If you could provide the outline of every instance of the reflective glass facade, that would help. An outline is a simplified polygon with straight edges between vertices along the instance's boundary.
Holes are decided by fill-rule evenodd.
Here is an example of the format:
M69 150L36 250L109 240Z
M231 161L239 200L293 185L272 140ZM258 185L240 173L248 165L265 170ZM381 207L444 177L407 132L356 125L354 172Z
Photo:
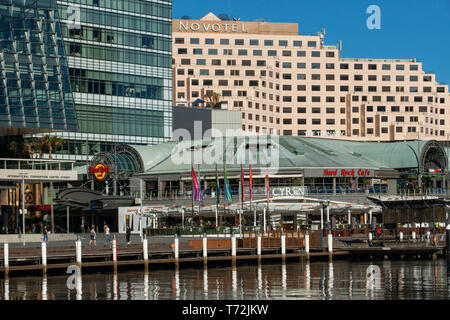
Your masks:
M56 1L50 0L0 0L0 126L3 132L17 134L31 132L58 130L74 130L78 129L65 52ZM5 130L12 127L18 130Z
M88 156L92 156L101 151L108 151L116 144L156 144L170 139L172 130L172 73L171 69L172 49L172 1L148 0L125 1L113 0L72 0L74 1L57 1L62 23L61 27L69 68L70 82L73 93L79 132L59 133L67 142L64 146L60 156L83 160Z

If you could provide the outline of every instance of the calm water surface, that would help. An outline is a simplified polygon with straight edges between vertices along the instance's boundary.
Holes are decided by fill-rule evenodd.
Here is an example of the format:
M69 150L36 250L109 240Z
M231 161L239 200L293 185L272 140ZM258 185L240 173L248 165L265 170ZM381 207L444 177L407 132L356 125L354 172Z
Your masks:
M119 272L117 276L102 273L82 275L77 288L68 289L69 276L29 277L13 277L8 280L0 279L0 299L5 300L167 300L206 300L299 299L313 300L388 299L450 299L450 268L445 260L402 260L400 261L356 262L345 261L301 263L291 262L284 264L270 264L230 267L218 267L182 269L178 272L174 270L152 270L147 274L140 272Z

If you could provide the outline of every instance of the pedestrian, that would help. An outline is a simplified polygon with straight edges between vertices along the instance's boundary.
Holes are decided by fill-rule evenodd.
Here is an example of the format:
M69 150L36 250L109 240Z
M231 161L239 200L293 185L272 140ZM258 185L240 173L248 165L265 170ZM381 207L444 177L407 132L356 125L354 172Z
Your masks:
M43 235L43 240L44 242L48 242L48 233L47 226L44 226Z
M126 238L127 244L130 244L131 230L129 225L127 225L126 228Z
M32 233L35 234L36 232L36 226L34 223L32 226Z
M104 227L105 232L105 236L106 244L107 246L110 242L110 229L106 223Z
M81 230L84 235L85 232L85 222L84 217L82 217L81 222Z
M93 242L95 247L96 245L96 234L94 225L91 226L90 235L90 240L89 245L90 247Z

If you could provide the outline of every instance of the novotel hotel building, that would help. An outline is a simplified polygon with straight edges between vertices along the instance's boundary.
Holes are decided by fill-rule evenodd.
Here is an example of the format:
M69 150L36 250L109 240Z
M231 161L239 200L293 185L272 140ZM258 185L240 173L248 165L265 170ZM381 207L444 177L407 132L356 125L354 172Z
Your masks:
M324 32L313 35L300 35L298 24L286 23L224 21L211 13L198 20L173 20L172 30L173 40L173 104L187 106L199 105L206 106L204 96L208 91L219 92L222 108L242 111L242 129L249 134L276 134L288 136L324 136L350 140L373 141L433 140L448 141L450 136L450 99L448 86L437 82L435 75L423 70L422 62L412 59L390 59L346 58L342 56L342 45L325 45Z

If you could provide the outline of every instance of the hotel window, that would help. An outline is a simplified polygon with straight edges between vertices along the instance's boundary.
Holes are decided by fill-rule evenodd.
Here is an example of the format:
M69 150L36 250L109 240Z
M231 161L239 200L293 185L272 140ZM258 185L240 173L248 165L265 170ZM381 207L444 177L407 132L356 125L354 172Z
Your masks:
M241 56L247 56L247 50L243 49L239 49L241 50L238 50L238 55Z
M261 67L262 66L266 66L266 61L264 60L257 60L257 66Z
M423 97L419 96L415 96L414 98L414 102L423 102Z
M262 56L262 50L253 50L253 56Z
M230 70L230 75L233 76L239 76L240 73L239 70Z
M377 80L377 76L375 75L369 75L368 78L369 81L376 81Z
M178 54L187 54L187 48L179 48L178 50Z
M199 85L199 80L196 79L192 79L191 85L192 84L194 86Z
M377 65L375 64L369 64L368 67L369 70L376 70L377 69Z
M326 76L326 80L335 80L335 75L333 74L327 74Z
M306 119L304 118L299 118L301 119L297 119L297 124L300 125L306 125Z
M282 68L291 68L292 66L293 65L289 62L283 62L282 64Z
M205 40L205 44L210 45L214 45L214 39L212 38L208 38L206 39Z
M203 85L206 86L212 86L213 82L212 80L203 80Z
M215 75L218 76L223 76L225 75L225 71L222 69L219 69L215 70Z
M320 63L312 63L311 66L312 69L320 69Z
M340 108L340 112L341 114L345 114L346 113L346 109L344 108ZM341 120L341 124L343 124L346 122L342 123L342 122ZM344 120L346 119L341 119Z
M197 59L196 61L197 65L206 65L206 60L204 59Z
M264 46L273 46L273 40L264 40Z
M373 112L373 106L366 106L366 111L369 112Z
M425 106L419 106L419 112L423 112L427 113L427 109L429 109Z
M220 45L229 45L230 41L229 43L229 39L220 39Z
M288 41L286 40L279 40L279 46L284 46L284 47L288 46Z
M405 112L413 112L414 110L413 106L405 106Z
M311 53L311 57L320 57L320 51L312 51Z
M335 112L335 108L326 108L326 113L329 114L334 114Z
M418 87L413 86L411 87L410 88L410 92L415 92L413 93L418 92Z
M396 81L404 81L404 76L398 75L396 77Z
M345 123L346 119L340 119L340 123L341 125L345 125Z
M306 74L297 74L297 80L306 80Z
M238 96L245 96L243 97L247 96L247 91L243 90L245 91L238 91ZM257 105L257 110L258 108L258 103Z
M321 123L321 119L312 119L312 125L320 125Z
M244 45L244 39L235 39L235 45Z
M335 52L331 52L327 51L326 53L326 57L335 57Z
M343 92L349 91L349 86L340 86L340 91Z
M203 50L198 48L194 48L193 50L193 54L196 55L202 55L203 51Z
M335 67L334 63L326 63L326 69L334 69Z
M306 51L297 51L297 57L306 57Z
M373 128L367 128L367 134L373 134Z
M243 86L243 80L234 80L234 86Z
M181 59L181 64L184 65L190 65L190 59Z
M297 91L306 91L306 85L297 85Z
M367 121L366 119L367 123L373 123L373 117L367 117Z
M228 86L228 80L219 80L219 86Z
M327 85L326 87L326 91L328 92L332 92L335 91L335 86L331 85Z
M232 49L224 49L223 52L224 55L232 55Z
M283 135L288 136L292 136L292 130L283 130Z
M209 75L209 69L200 69L200 75Z
M417 82L418 80L418 76L410 76L410 81L413 82Z
M372 99L372 101L376 102L380 102L381 100L381 96L373 96Z
M220 66L221 64L221 60L219 59L212 59L212 65L215 66Z
M236 64L236 60L227 60L227 65L230 66L232 65L233 66L237 65Z
M391 87L389 86L383 86L382 88L382 92L391 92Z
M222 97L228 97L232 96L232 91L230 90L223 90L222 93Z
M423 87L423 92L431 93L432 92L432 88L430 87Z
M290 107L283 107L283 113L292 113L292 108Z
M437 92L442 93L446 92L445 91L445 88L443 87L437 87L436 91L437 89Z
M268 56L277 56L277 51L275 50L268 50Z
M352 124L359 124L359 118L352 118Z
M199 97L199 92L197 91L192 91L192 97L195 98Z
M432 77L430 76L423 76L423 81L426 82L431 82L432 81Z
M340 76L340 80L343 81L349 80L349 76L344 74L341 74Z
M362 70L363 69L363 65L361 64L355 64L354 67L355 70Z
M259 81L257 80L249 80L249 86L256 86L257 87L259 83Z
M292 86L290 85L283 85L283 91L292 91Z
M311 76L311 80L320 80L320 74L312 74Z
M208 55L217 55L218 54L218 50L216 49L208 49Z
M391 81L391 76L389 75L382 75L382 81Z
M326 102L328 103L332 103L335 102L335 97L331 96L327 96L326 98Z
M293 42L293 46L296 47L301 47L302 45L302 41L298 41L294 40Z
M418 65L410 65L410 71L417 71L418 69Z
M400 107L398 106L391 106L391 112L400 112Z
M283 119L283 124L287 125L291 125L292 123L292 119L288 119L290 118L286 119Z
M391 65L389 64L383 64L382 66L382 70L391 70Z
M301 63L297 63L297 68L301 69L305 69L306 67L306 63L300 62Z
M306 102L306 96L297 96L297 102Z
M282 56L286 57L290 57L291 55L291 51L289 50L283 50L282 52Z
M334 125L335 123L335 119L326 119L326 124L329 125Z
M396 132L398 133L402 133L403 131L403 127L396 127Z
M297 113L306 113L306 108L302 107L298 107L300 108L297 108Z
M359 135L359 129L353 129L352 131L352 135Z
M416 116L412 116L414 117L410 117L410 122L418 122L418 117Z
M354 80L357 81L362 81L363 79L363 75L354 75Z
M315 107L312 108L312 113L315 114L320 114L321 112L321 108Z
M190 40L190 44L199 44L200 43L199 38L191 38Z
M347 64L340 64L340 68L341 70L344 69L349 69L349 65Z
M290 96L283 96L283 102L292 102L292 97Z
M377 106L377 112L385 112L386 111L386 107L384 106Z
M359 101L359 96L352 96L352 102L355 102Z
M251 60L242 60L242 66L251 66Z
M308 44L307 42L308 47L316 47L316 43L317 45L316 41L308 41Z
M182 69L178 69L177 71L177 75L183 75L186 73L184 71L186 70Z
M396 65L396 70L402 71L403 69L404 71L404 65Z
M381 133L386 134L388 133L388 128L386 127L382 127L381 129Z
M175 44L184 44L184 38L175 38Z
M180 87L184 87L185 83L183 80L179 80L178 82L177 80L177 86Z
M312 96L311 99L312 102L320 102L321 101L321 97L319 96Z
M292 79L292 77L290 73L284 73L282 76L282 77L284 80L288 80Z
M352 112L355 113L359 113L359 107L352 107Z
M250 41L250 45L253 46L258 46L259 44L259 40L251 39Z

